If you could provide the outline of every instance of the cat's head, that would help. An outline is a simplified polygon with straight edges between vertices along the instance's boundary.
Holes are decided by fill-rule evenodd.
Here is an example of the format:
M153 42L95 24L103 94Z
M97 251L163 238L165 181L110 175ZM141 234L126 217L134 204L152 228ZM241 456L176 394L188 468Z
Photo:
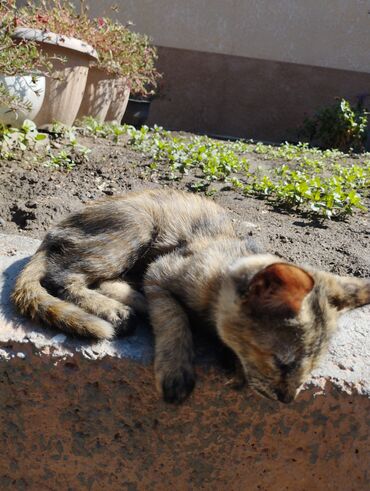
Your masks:
M353 278L344 278L320 271L306 270L292 264L282 262L278 257L267 255L256 255L239 259L229 269L220 292L216 317L217 329L221 338L238 356L243 366L249 385L257 392L266 397L288 403L294 400L302 383L306 381L310 373L327 347L328 342L336 327L338 315L342 312L370 302L370 281Z

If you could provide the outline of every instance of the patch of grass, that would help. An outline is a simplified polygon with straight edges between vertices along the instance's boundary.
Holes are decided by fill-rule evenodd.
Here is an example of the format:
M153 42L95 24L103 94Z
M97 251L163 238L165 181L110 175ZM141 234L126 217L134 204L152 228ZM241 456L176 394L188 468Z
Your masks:
M133 144L141 150L148 151L154 162L168 162L170 171L170 176L176 179L181 178L181 175L186 174L192 169L196 169L200 171L205 179L210 181L221 180L225 180L231 173L240 171L248 168L248 164L247 159L238 155L223 142L215 141L205 137L194 137L189 140L178 137L167 138L162 139L157 137L152 140L139 144L136 140Z
M287 142L277 146L275 145L267 145L260 142L257 142L253 144L249 144L247 151L256 153L256 154L261 155L268 160L277 159L281 159L287 161L299 160L303 158L312 159L312 158L319 159L343 159L349 155L336 149L330 149L324 150L314 147L310 147L308 143L299 143L295 145Z
M180 180L189 173L195 178L188 186L189 190L212 195L219 191L209 186L213 182L225 182L242 194L267 200L274 206L298 212L308 213L324 218L344 218L357 210L366 212L365 199L369 196L370 182L370 155L364 153L357 157L354 165L352 155L335 150L321 150L309 147L305 142L295 145L287 143L277 146L241 141L231 142L212 139L208 137L174 133L167 131L160 127L135 129L132 125L104 124L88 118L77 128L68 128L56 124L53 130L55 145L44 144L44 158L36 156L44 165L60 169L72 170L74 166L88 160L90 150L78 143L78 134L111 139L114 144L125 144L150 158L149 173L165 169L165 177L170 180ZM39 140L45 139L46 135L39 133L32 122L26 121L21 129L1 127L0 132L0 146L1 156L10 159L23 154L27 150L35 149ZM249 160L256 154L266 160L276 161L276 165L269 164L265 170L259 167L252 170ZM53 146L59 150L54 152Z
M77 122L77 128L80 133L84 135L89 136L104 138L112 138L115 143L118 143L122 135L126 135L129 131L130 128L136 129L135 128L127 125L120 125L116 123L102 123L98 121L91 117L86 117L81 121Z

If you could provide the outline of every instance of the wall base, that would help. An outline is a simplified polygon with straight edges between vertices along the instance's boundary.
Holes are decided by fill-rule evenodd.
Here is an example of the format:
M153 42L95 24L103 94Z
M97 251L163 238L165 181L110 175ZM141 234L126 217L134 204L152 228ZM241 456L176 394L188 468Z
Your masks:
M158 68L164 75L159 96L152 104L149 125L158 124L168 128L203 133L232 136L276 142L299 139L298 131L306 116L311 116L320 108L333 104L335 97L345 97L356 104L358 96L370 93L370 74L358 72L324 68L297 64L240 57L163 47L159 47ZM370 103L370 97L365 101Z

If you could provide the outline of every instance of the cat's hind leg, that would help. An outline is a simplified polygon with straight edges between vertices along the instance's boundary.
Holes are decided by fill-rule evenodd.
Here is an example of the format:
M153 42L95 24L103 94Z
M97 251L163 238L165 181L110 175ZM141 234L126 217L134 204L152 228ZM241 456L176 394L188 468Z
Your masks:
M101 318L113 325L115 332L125 332L128 328L128 321L132 311L131 307L122 303L118 300L110 297L98 290L89 287L83 274L70 274L65 281L63 287L63 297L67 300L78 305L84 310Z
M130 284L123 280L108 280L101 283L98 288L98 291L110 298L115 300L123 304L131 307L137 312L141 314L146 314L148 310L147 302L144 295L132 288Z

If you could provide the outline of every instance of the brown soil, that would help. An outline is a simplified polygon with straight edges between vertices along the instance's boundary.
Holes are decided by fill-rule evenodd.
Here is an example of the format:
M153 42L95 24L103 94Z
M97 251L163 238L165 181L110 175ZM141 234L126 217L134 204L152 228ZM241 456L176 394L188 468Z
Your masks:
M116 145L107 140L80 137L78 141L92 150L88 162L78 165L70 172L52 169L30 161L27 155L20 161L14 160L10 161L0 160L0 232L22 234L33 237L41 238L52 223L91 200L109 195L117 195L130 190L137 190L152 187L173 187L184 189L199 178L192 176L178 182L171 181L166 178L167 169L165 164L159 166L154 173L147 167L151 160L121 144ZM368 250L370 232L366 214L359 213L343 222L326 220L321 222L295 212L279 210L262 200L244 197L224 184L216 185L218 191L212 198L229 210L237 222L241 234L252 236L259 245L271 252L300 263L306 263L341 274L370 277L370 262ZM256 162L266 166L265 160L258 161L258 156L253 156Z

